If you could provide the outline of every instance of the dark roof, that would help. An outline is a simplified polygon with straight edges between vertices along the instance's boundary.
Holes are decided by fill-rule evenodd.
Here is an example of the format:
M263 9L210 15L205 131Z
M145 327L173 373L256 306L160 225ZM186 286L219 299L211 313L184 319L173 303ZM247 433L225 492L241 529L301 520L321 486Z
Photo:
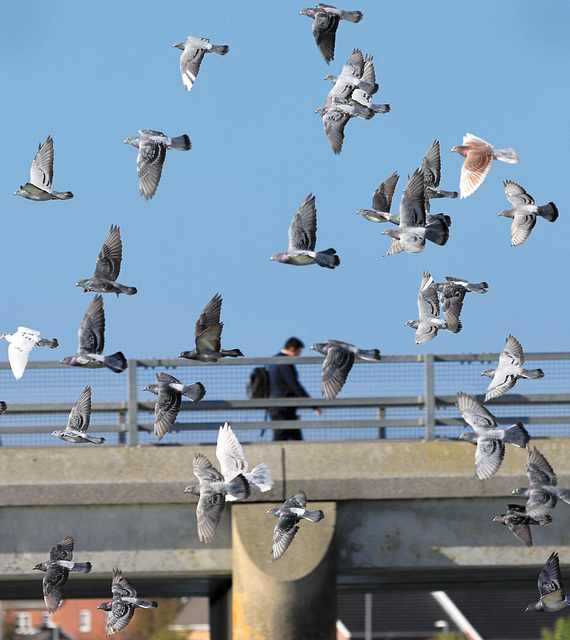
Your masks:
M186 627L194 625L209 625L209 599L206 597L190 597L169 626L169 628L176 629L174 628Z

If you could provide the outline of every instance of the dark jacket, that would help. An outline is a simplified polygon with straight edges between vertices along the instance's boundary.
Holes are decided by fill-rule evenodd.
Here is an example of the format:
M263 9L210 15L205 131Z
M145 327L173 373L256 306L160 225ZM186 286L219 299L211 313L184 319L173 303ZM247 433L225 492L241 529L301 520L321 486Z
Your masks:
M291 364L268 365L269 379L269 398L292 397L308 397L308 394L298 380L296 367ZM275 420L295 420L297 417L295 407L272 407L267 409L271 418ZM276 356L290 357L280 351Z

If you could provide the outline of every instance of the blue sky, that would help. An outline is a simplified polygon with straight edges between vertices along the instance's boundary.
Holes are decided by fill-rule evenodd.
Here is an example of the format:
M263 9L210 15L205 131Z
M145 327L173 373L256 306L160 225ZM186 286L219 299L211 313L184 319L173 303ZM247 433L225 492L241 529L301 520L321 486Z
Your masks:
M10 332L24 324L60 341L57 351L35 350L31 359L57 359L76 352L78 327L92 297L73 285L92 274L98 253L112 223L121 226L123 261L119 282L139 288L135 297L105 295L106 353L121 349L127 358L172 357L193 345L193 323L214 292L222 294L223 345L251 356L273 355L291 334L300 337L307 345L333 337L387 354L497 352L512 332L527 352L567 351L569 202L565 153L569 145L569 4L560 0L545 8L532 2L486 1L474 3L409 1L389 4L370 0L340 5L365 13L360 24L340 23L334 60L328 67L316 48L309 19L298 14L304 2L247 0L100 2L95 5L67 1L22 3L6 0L0 6L3 145L0 183L2 300L0 332ZM521 158L516 166L495 162L484 184L469 199L434 201L431 213L444 212L453 218L447 246L428 245L422 254L385 256L390 239L380 235L384 227L364 220L354 212L369 207L374 189L394 170L401 174L392 209L397 210L402 189L435 138L441 141L443 189L458 189L462 157L448 152L469 131L499 148L513 146ZM333 155L315 109L323 105L330 87L323 76L338 73L356 46L373 55L379 90L373 101L391 104L392 113L349 122L341 155ZM416 298L424 268L439 282L446 274L490 283L486 296L470 294L464 303L461 334L442 333L433 341L418 347L405 321L417 317ZM318 249L336 248L342 264L333 271L316 267L295 267L269 262L271 254L287 249L287 232L294 213L309 193L316 194ZM155 198L147 202L138 194L136 150L122 142L145 127L173 135L188 134L194 147L188 153L169 151ZM510 221L496 214L509 206L501 183L505 178L519 183L541 204L554 200L561 215L554 225L540 219L526 244L510 247ZM26 180L37 146L50 134L55 142L54 190L72 190L76 196L68 202L33 202L11 195ZM228 56L207 55L192 91L184 91L179 70L180 51L171 46L191 34L231 46Z

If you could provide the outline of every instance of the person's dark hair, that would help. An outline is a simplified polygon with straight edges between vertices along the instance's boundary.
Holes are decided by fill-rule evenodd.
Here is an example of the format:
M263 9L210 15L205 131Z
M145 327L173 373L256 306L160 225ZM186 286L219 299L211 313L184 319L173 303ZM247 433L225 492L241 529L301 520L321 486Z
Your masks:
M284 349L288 349L292 348L297 349L302 349L304 348L304 344L302 341L295 337L291 337L285 342Z

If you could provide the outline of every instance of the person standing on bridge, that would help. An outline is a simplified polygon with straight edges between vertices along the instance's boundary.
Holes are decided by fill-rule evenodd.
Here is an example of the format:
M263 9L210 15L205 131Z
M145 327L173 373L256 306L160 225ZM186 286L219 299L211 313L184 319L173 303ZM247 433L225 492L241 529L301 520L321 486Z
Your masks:
M298 380L297 371L295 365L283 363L285 364L268 365L269 383L269 398L310 397ZM296 407L269 407L268 412L271 420L298 420ZM283 349L275 356L300 356L304 346L303 342L292 336L285 343ZM302 440L301 429L274 429L273 441L290 440ZM318 417L322 414L320 408L314 408Z

